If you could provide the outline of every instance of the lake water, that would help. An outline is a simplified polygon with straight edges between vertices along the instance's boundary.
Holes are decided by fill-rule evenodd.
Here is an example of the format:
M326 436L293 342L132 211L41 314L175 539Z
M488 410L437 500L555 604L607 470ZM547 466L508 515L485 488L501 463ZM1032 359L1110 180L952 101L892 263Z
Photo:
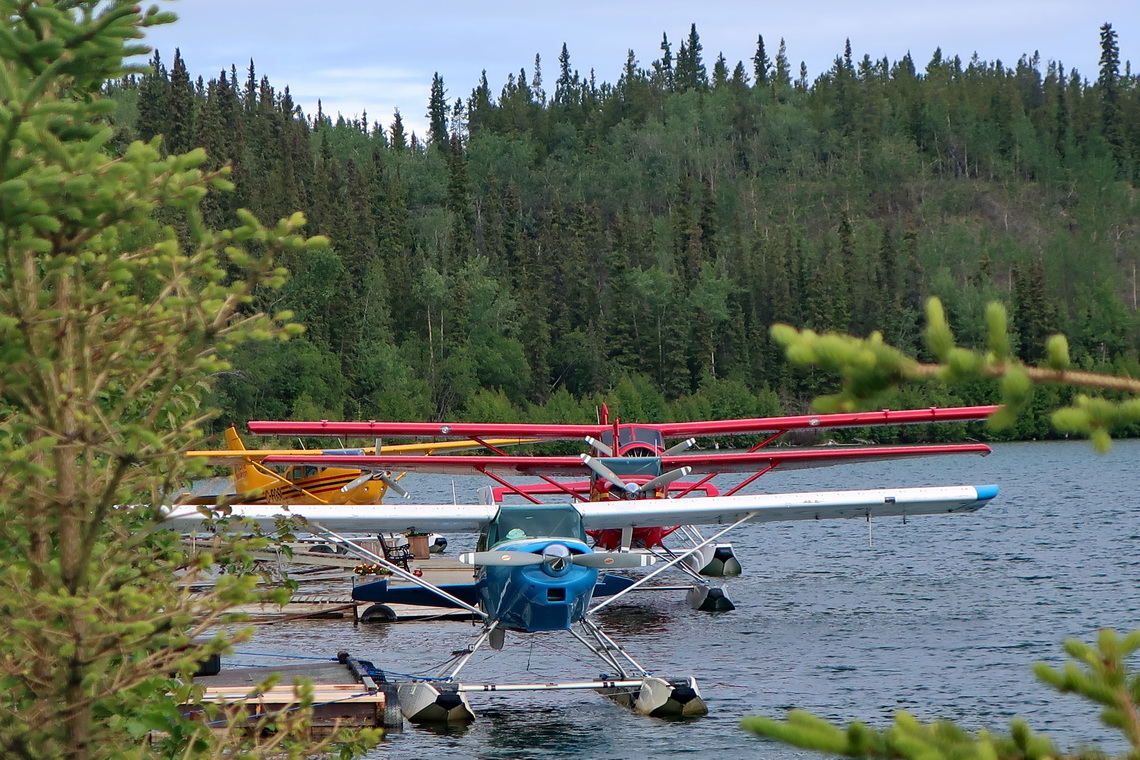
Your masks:
M696 675L711 714L698 719L671 723L634 714L591 692L471 695L478 720L468 728L437 730L408 726L370 754L370 758L650 758L679 756L789 758L820 757L748 734L739 727L741 717L756 714L778 717L794 707L840 722L859 720L886 727L897 710L907 710L924 720L953 719L968 728L1005 728L1018 715L1065 747L1094 742L1113 752L1125 747L1118 734L1099 724L1094 707L1078 697L1059 695L1035 680L1030 667L1036 661L1063 664L1062 640L1073 637L1091 642L1100 627L1140 628L1140 441L1120 441L1109 455L1096 455L1086 442L997 444L989 457L946 457L765 475L748 490L787 491L930 485L999 484L1000 495L978 513L875 521L852 520L743 526L731 536L745 574L726 583L737 610L713 615L690 610L680 592L641 594L624 606L601 613L600 621L639 661L662 676ZM342 648L391 672L426 675L478 634L472 623L446 622L359 626L333 621L308 621L262 628L242 652L327 657ZM463 680L538 681L595 678L602 665L566 634L508 635L504 652L477 654L463 672ZM410 475L404 482L419 502L452 501L453 479ZM481 481L466 477L453 482L457 499L470 500ZM463 538L453 536L449 554L464 547ZM251 656L233 655L241 663L269 662Z

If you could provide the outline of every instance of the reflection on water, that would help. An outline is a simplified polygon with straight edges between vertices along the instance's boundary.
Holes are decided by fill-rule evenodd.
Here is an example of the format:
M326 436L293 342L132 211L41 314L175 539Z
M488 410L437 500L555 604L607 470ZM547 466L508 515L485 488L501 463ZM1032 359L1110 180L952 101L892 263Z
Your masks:
M672 618L664 608L657 608L642 604L626 604L616 603L601 610L594 618L609 634L635 637L667 632ZM683 592L661 592L669 593L677 599L683 601Z
M680 591L646 594L601 615L599 620L634 657L661 676L697 675L711 713L705 718L675 724L637 716L590 692L471 695L478 719L469 729L436 732L414 727L393 735L369 757L444 758L606 758L695 756L789 758L820 757L755 738L739 729L739 718L753 713L780 717L789 708L802 708L829 719L886 725L899 708L926 720L953 718L969 728L1004 727L1018 714L1065 746L1095 741L1113 753L1124 746L1082 700L1047 690L1030 673L1033 661L1062 664L1064 638L1092 640L1098 627L1140 628L1140 567L1136 544L1140 521L1140 441L1122 441L1109 456L1098 457L1085 442L998 445L989 457L956 457L772 473L751 484L748 490L782 491L998 483L1002 494L979 513L898 520L842 521L746 525L731 536L745 573L724 583L738 610L714 616L690 610ZM244 649L328 657L343 648L392 672L425 674L474 639L479 630L469 623L447 622L354 627L346 622L310 621L262 628ZM514 681L595 677L601 663L565 636L509 634L504 652L476 656L465 671L472 679ZM451 477L417 476L412 491L422 502L452 501ZM478 478L455 479L459 501L474 499ZM467 537L456 536L451 545L460 551Z

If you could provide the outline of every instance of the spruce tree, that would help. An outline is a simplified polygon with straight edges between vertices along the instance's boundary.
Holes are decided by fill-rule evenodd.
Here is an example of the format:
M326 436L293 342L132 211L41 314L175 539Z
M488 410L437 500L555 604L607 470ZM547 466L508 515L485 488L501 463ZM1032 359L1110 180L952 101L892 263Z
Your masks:
M442 77L437 72L433 77L430 91L428 116L429 122L429 128L428 139L429 145L444 153L449 149L450 141L448 126L448 106Z
M1105 23L1100 29L1101 50L1099 75L1097 85L1099 91L1103 134L1119 164L1123 164L1125 157L1125 140L1120 99L1120 63L1117 36L1110 23Z
M772 69L772 63L768 57L765 49L763 35L758 35L757 40L756 51L752 59L753 63L754 80L757 87L766 87L769 83L769 74Z

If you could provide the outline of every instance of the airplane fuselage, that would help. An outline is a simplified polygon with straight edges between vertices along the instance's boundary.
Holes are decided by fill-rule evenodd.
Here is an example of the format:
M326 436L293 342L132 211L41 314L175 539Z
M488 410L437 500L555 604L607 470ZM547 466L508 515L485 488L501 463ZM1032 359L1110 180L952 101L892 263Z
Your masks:
M501 625L509 629L531 632L538 631L565 630L584 616L592 600L599 575L598 569L560 562L552 554L552 559L537 565L480 567L476 583L480 605L494 619L501 620ZM591 551L583 541L566 538L540 538L504 541L493 547L491 551L509 551L545 554L563 547L570 553L587 553Z
M346 492L340 491L343 487L359 477L361 471L342 468L327 468L305 467L299 465L288 467L282 475L260 472L249 466L235 480L236 490L240 493L255 494L247 499L248 503L287 504L315 504L338 503L360 505L380 503L387 488L380 480L371 480Z

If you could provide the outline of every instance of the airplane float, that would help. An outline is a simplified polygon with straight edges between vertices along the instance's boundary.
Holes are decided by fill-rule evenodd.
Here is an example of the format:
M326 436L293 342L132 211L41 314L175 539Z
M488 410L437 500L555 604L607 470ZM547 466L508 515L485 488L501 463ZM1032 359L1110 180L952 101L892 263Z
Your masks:
M994 406L649 425L501 425L369 422L365 423L249 423L254 432L310 436L463 438L497 452L490 456L333 455L320 461L378 472L395 470L485 474L532 503L508 504L492 499L480 504L386 504L381 508L347 504L252 504L231 506L230 516L276 527L283 518L300 520L316 533L351 545L341 532L478 532L477 550L459 558L475 567L472 583L436 585L358 546L355 551L411 585L393 588L386 578L354 587L353 598L363 602L415 604L464 609L483 621L482 631L467 649L456 653L435 678L410 678L396 683L401 711L415 722L469 721L475 716L467 697L471 692L576 689L594 690L642 713L654 716L695 716L708 711L694 676L663 678L642 665L593 620L595 614L672 567L682 567L744 522L911 516L977 511L997 495L998 486L957 486L775 494L739 494L739 489L771 470L944 453L987 453L981 444L934 447L859 447L804 451L760 450L789 430L984 419ZM480 648L502 649L507 632L565 631L605 663L608 671L597 679L556 683L472 684L458 680L463 668ZM586 438L599 455L572 457L510 456L487 443L487 437L560 439ZM667 554L630 551L635 533L698 525L720 525L712 535L690 535L690 547ZM748 452L683 454L690 437L771 433L766 440ZM569 496L573 503L545 504L499 475L537 475L546 487ZM707 479L724 472L754 473L723 495L685 496L707 488ZM212 515L176 506L169 518L175 529L192 530ZM593 474L588 498L554 478L584 469ZM607 570L646 567L661 564L638 579L603 573ZM312 454L266 457L278 464L306 465ZM620 536L616 546L588 542L586 534ZM693 471L711 473L706 480L679 486ZM685 445L663 448L664 438L685 437Z

